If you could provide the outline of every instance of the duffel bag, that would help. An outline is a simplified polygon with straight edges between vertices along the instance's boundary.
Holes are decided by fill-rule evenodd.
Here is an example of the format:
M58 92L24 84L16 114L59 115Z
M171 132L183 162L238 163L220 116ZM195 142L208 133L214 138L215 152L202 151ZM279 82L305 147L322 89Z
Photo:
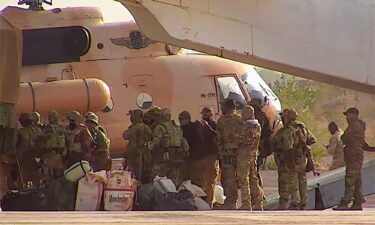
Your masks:
M155 202L155 195L154 188L153 184L143 184L145 185L141 185L137 190L136 195L136 202L134 208L134 210L145 211L152 210L154 206Z
M86 175L86 173L90 172L91 170L89 163L90 162L84 161L83 160L78 162L77 162L72 165L67 169L64 172L64 176L68 181L75 182L79 181L82 178Z
M190 191L186 190L182 190L179 192L169 192L157 199L157 202L155 207L154 210L159 211L196 211L197 207L195 205L194 197L192 193Z
M57 205L54 197L53 190L50 190L50 187L45 187L41 188L33 188L25 190L19 191L10 191L2 198L1 203L1 209L4 211L53 211L57 210Z

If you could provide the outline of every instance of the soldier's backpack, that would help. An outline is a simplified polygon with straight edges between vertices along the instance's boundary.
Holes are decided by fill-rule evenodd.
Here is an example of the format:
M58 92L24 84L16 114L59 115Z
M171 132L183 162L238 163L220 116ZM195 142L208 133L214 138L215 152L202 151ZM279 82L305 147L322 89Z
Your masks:
M162 138L161 143L161 147L165 149L168 149L168 157L167 157L170 162L175 162L179 163L184 161L184 155L186 150L184 149L183 140L183 132L181 128L171 122L163 122L165 123L160 123L163 125L167 132L166 133Z

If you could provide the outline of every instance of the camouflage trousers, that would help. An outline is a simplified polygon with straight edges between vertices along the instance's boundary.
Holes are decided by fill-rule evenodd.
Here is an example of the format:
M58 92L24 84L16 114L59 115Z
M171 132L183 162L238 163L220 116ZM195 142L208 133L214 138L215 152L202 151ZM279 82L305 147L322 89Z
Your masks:
M289 174L290 178L289 183L289 189L291 196L291 205L294 206L306 206L307 202L307 182L306 171L305 173L307 159L305 157L297 159L296 158L296 163L295 167L289 170Z
M190 178L192 183L200 187L206 192L207 196L207 201L210 206L212 206L213 201L214 197L214 184L219 172L216 167L217 156L213 154L214 155L209 155L199 160L192 162L190 170Z
M355 203L363 203L365 200L362 193L362 187L361 170L363 162L363 156L357 156L353 157L351 156L346 154L344 158L345 158L346 167L345 184L345 191L343 200L345 203L349 203L354 200Z
M290 194L289 189L289 172L284 159L283 160L283 156L277 153L275 153L274 156L277 167L278 175L278 186L279 200L279 204L282 205L287 203L289 199Z
M225 203L224 205L229 209L235 209L236 205L236 201L238 196L238 188L236 184L236 159L238 159L234 156L225 156L227 157L221 159L221 180L222 186L224 190L224 195L226 196Z
M245 149L240 149L239 154L237 158L237 163L236 167L237 177L240 183L241 194L242 204L248 204L254 206L254 209L263 209L263 192L259 184L257 173L256 159L256 155L252 155Z

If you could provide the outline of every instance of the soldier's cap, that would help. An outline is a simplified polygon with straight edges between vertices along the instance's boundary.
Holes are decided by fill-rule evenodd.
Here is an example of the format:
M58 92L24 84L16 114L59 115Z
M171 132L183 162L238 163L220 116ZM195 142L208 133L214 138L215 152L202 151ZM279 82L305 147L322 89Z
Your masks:
M79 112L75 111L72 111L66 114L66 118L70 120L77 120L81 119L81 116Z
M212 109L209 107L204 107L200 113L201 113L201 114L212 113Z
M185 119L189 119L190 121L191 117L190 113L186 111L183 111L179 114L178 119L180 120Z
M278 114L282 117L285 115L287 114L285 113L287 113L289 109L284 109L283 111Z
M90 121L93 122L98 125L99 123L99 119L97 115L93 113L91 113L85 116L86 121Z
M348 108L345 112L343 112L344 115L348 115L350 113L355 114L357 117L359 114L359 110L357 108L353 107L350 107L352 108Z
M249 113L254 114L254 108L252 106L246 105L245 105L241 112L244 113Z
M144 115L143 111L139 109L134 109L136 110L129 110L129 112L125 115L130 115L131 117L131 115L139 117L143 117Z

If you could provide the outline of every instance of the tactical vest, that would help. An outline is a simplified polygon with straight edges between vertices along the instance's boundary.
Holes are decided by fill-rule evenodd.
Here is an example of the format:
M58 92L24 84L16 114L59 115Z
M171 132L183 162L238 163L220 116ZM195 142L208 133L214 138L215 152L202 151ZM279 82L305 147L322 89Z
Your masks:
M95 143L96 143L96 151L99 152L108 152L109 150L110 141L107 137L104 132L99 129L94 129L94 130L91 134Z
M161 147L166 150L164 158L164 161L171 161L182 162L186 151L183 144L183 133L182 129L178 126L175 125L171 122L164 122L160 124L165 128L166 131L163 136L161 142Z
M65 129L62 125L54 124L49 124L51 125L46 125L50 128L51 128L52 133L50 137L47 139L46 148L49 149L64 149L65 147Z
M66 129L66 142L69 153L73 151L81 153L82 151L82 144L79 135L82 130L83 129L87 129L87 128L81 125L78 127L77 127L73 130Z

